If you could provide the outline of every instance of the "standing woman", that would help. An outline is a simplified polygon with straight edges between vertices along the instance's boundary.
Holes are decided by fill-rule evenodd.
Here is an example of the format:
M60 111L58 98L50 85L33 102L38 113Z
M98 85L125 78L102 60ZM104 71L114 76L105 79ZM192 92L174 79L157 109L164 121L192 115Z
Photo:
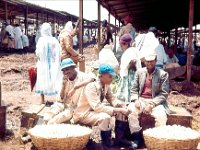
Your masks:
M15 44L15 49L19 50L17 49L23 49L22 35L22 31L19 25L20 24L16 24L14 30L13 29L14 34Z
M40 37L36 46L36 54L38 58L37 65L37 74L36 89L36 93L42 94L41 95L41 103L45 103L44 95L48 96L55 95L59 94L61 86L62 76L60 65L61 63L61 47L58 41L53 37L52 36L52 31L51 27L49 23L43 23L41 27L41 37Z
M130 102L130 89L131 89L134 78L135 72L138 68L141 68L141 63L138 56L137 57L137 52L135 48L131 47L132 36L129 34L124 34L120 39L120 45L123 52L121 59L120 66L120 82L119 87L117 91L117 99L126 102Z
M59 36L60 38L60 44L62 48L62 60L67 58L71 58L74 62L76 64L81 61L83 61L84 57L76 52L73 47L73 37L77 35L78 33L78 28L73 28L73 25L71 21L68 21L65 26L63 30L61 32Z

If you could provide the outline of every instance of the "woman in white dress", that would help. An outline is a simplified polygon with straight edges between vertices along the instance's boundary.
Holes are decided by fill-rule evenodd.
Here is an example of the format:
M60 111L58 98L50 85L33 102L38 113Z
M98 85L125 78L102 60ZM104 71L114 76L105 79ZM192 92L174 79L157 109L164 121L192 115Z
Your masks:
M130 99L131 95L130 90L132 87L133 79L134 81L135 71L140 68L141 68L141 64L138 54L137 56L137 52L136 48L132 47L131 46L132 37L131 34L124 34L120 39L120 45L123 52L121 59L120 66L120 81L116 95L117 99L126 102L130 102Z
M15 45L15 49L23 49L22 36L22 31L19 25L17 23L13 31L14 33Z
M51 27L49 23L43 23L41 27L41 37L40 37L36 46L36 54L38 58L37 65L37 74L36 89L36 93L42 94L41 95L41 102L45 104L44 95L48 96L55 95L59 94L61 88L62 76L60 65L61 63L61 47L57 39L53 37L52 36L52 32Z

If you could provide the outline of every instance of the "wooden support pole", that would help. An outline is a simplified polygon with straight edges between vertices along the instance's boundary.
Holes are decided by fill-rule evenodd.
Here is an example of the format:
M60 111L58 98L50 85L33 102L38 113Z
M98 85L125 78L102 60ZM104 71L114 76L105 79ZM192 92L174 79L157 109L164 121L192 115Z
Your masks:
M171 35L170 34L170 29L167 34L168 34L168 46L170 46Z
M109 10L108 17L108 25L110 28L110 12Z
M115 42L114 48L115 46L115 52L117 52L116 41L117 30L116 25L116 17L115 19L115 40L114 44Z
M53 33L55 36L56 31L55 26L55 15L53 15L53 25L52 23L53 29Z
M189 28L188 43L187 58L187 81L190 81L191 77L191 61L192 63L191 57L192 45L193 29L192 30L193 26L194 10L194 0L190 0L189 11Z
M195 38L194 38L196 42L197 38L197 25L195 25Z
M24 19L25 29L25 33L27 36L28 32L28 8L27 6L24 14L24 18L26 19Z
M176 27L175 30L175 48L174 51L176 55L177 52L177 45L178 33L178 27Z
M97 55L99 55L100 49L101 35L101 21L100 23L101 19L101 9L99 1L98 2L98 48Z
M39 21L37 20L39 20L38 16L39 18L38 14L39 15L37 11L36 18L36 28L38 31L39 25Z
M46 18L46 22L49 22L49 16L47 12Z
M83 24L84 23L83 18L83 0L79 0L79 22L80 20L79 27L79 53L83 55L83 33L84 29ZM83 72L85 72L85 61L83 61L79 63L79 70Z
M1 107L2 97L2 93L1 84L1 80L0 83L0 105Z
M8 20L8 15L7 2L5 2L5 22L9 21Z

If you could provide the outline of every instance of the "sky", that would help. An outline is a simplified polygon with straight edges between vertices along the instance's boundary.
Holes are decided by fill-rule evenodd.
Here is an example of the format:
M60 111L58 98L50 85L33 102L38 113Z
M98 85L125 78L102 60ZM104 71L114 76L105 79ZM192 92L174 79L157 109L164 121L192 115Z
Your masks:
M48 8L56 10L65 11L69 13L74 15L79 16L79 0L25 0L28 2L38 5ZM97 1L95 0L83 0L83 16L85 19L92 20L97 20ZM107 19L108 21L108 12L105 8L101 7L101 20ZM113 16L111 14L111 23L114 24L115 20Z

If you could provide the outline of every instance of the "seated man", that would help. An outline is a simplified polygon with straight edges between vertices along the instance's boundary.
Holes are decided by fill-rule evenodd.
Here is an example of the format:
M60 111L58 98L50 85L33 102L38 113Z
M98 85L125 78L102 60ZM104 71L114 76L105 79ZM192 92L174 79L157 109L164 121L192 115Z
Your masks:
M74 124L75 123L80 123L82 124L91 126L98 125L101 132L102 144L104 149L110 148L111 144L111 133L110 124L111 116L113 116L120 113L126 116L129 113L127 108L122 108L126 104L119 101L115 100L115 98L111 92L110 85L115 75L114 69L109 65L105 64L101 64L99 68L99 80L96 81L88 84L85 88L81 97L78 102L77 107L74 112L73 117ZM103 103L104 100L107 100L111 105L112 106L108 106ZM121 108L114 108L116 107L121 107Z
M142 68L136 71L135 80L133 81L133 85L131 91L131 102L128 107L128 108L131 112L128 119L129 119L129 125L131 133L135 133L137 142L139 146L140 145L141 139L141 128L139 122L139 114L143 113L147 114L151 114L155 119L156 123L155 126L166 125L167 120L167 116L166 112L170 112L166 101L168 96L169 90L169 86L168 73L167 73L161 69L156 68L156 53L152 53L152 54L146 56L145 58L145 62L146 68Z
M180 67L178 58L176 56L174 53L174 46L170 46L172 47L168 47L167 50L167 60L165 68L171 68Z
M44 119L47 123L48 124L57 124L62 123L68 121L70 121L72 117L73 111L76 107L82 91L84 86L89 83L95 81L86 74L82 72L76 70L76 66L74 62L73 62L71 58L67 58L62 61L61 68L64 74L62 88L60 96L61 96L61 102L57 102L52 105L49 112L46 115L45 113Z

